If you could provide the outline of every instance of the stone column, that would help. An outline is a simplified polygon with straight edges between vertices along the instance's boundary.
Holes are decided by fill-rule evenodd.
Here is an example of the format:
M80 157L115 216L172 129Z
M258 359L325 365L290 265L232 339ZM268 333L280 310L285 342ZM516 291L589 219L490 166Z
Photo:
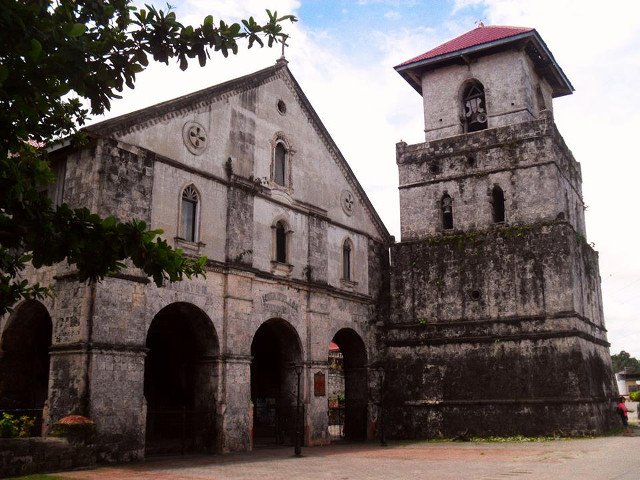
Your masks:
M251 385L250 380L251 356L234 355L236 356L226 356L223 360L222 368L225 384L219 406L219 412L220 426L219 431L221 452L239 451L248 451L252 449L253 408L251 400Z
M90 353L90 404L89 417L96 422L97 453L100 459L107 462L139 460L144 459L145 449L146 411L144 399L144 378L145 348L140 346L113 345L108 347L92 349Z

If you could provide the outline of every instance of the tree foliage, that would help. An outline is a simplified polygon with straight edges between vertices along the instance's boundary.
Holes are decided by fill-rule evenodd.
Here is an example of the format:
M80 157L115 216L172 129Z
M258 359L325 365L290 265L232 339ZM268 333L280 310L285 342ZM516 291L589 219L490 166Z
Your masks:
M122 223L112 217L103 219L84 208L72 208L64 204L56 207L42 192L53 179L45 147L60 138L73 136L73 141L83 142L78 130L91 114L103 114L125 86L133 89L136 77L152 60L167 63L174 59L184 71L193 58L202 66L215 54L238 54L240 40L246 40L249 47L284 41L282 22L297 20L291 15L280 16L267 10L267 20L261 24L252 17L232 24L208 15L198 27L182 25L170 8L166 12L149 5L142 9L132 6L129 0L100 1L90 0L0 0L0 315L22 298L41 298L48 290L19 277L29 261L36 267L51 265L64 260L76 267L79 280L95 281L122 269L124 260L130 259L160 286L165 282L203 274L206 258L185 258L181 251L173 249L142 221Z
M635 357L631 357L629 353L623 350L618 354L611 355L613 367L614 372L621 372L626 368L630 368L632 373L640 373L640 360L636 359Z

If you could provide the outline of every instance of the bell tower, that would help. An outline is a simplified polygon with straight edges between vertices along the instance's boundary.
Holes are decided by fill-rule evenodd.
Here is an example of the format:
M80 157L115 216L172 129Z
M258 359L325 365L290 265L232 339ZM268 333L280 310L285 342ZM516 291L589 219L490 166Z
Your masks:
M597 254L586 241L580 167L553 122L552 99L573 93L572 85L537 32L532 28L481 26L395 67L396 71L423 97L426 142L415 145L396 144L400 183L401 241L392 248L392 306L387 328L387 431L396 436L426 437L436 435L584 434L602 432L611 427L610 401L615 392L604 322Z

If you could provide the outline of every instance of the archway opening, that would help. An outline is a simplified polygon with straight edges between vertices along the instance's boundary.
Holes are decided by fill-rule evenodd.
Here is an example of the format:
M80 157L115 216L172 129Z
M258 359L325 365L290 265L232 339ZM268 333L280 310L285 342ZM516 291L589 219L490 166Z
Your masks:
M30 430L29 435L40 435L43 409L48 396L48 389L50 365L49 350L52 338L52 320L45 306L36 301L27 301L18 307L10 317L2 336L0 356L0 410L18 416L28 416L35 419L34 425Z
M292 325L281 319L271 319L261 325L256 332L251 347L252 362L251 367L251 398L253 405L253 446L273 444L294 444L296 431L302 436L303 411L297 409L298 393L302 404L302 392L298 392L298 377L295 366L302 366L302 351L299 337Z
M329 431L332 441L343 439L351 441L361 441L366 439L367 423L368 390L367 373L367 357L365 345L360 336L352 329L345 328L338 331L329 345L329 390L328 394L329 408Z
M148 351L145 363L144 391L147 404L146 445L147 454L183 453L187 451L212 451L215 446L215 425L216 393L218 380L217 366L219 346L214 327L205 313L193 305L179 302L165 307L155 316L148 331L146 345Z

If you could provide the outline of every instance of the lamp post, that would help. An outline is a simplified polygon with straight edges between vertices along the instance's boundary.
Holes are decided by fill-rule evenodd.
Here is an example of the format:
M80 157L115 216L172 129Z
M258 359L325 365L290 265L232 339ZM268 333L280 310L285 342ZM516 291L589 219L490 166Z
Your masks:
M300 458L301 454L301 432L300 423L301 391L301 376L303 369L303 365L299 364L294 365L295 372L297 376L297 392L296 407L295 430L295 438L294 455Z
M379 413L380 435L380 446L384 447L387 446L385 435L385 431L384 427L385 423L384 418L384 398L385 376L385 372L384 367L381 367L379 371L380 373L380 385L379 400L380 398L379 407Z

